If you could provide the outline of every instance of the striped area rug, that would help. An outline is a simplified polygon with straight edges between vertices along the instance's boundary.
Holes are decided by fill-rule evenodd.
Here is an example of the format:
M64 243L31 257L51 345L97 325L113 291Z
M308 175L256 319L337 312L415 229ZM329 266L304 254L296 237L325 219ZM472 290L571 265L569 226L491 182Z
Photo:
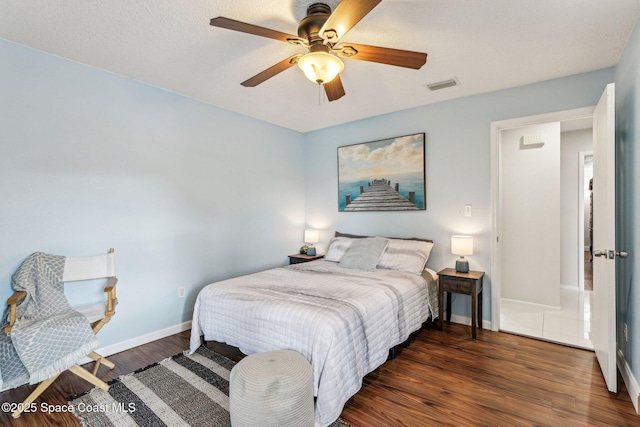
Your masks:
M69 397L69 402L74 408L74 414L85 427L107 427L146 426L150 427L173 426L190 426L194 427L215 426L230 426L229 405L229 374L235 363L227 358L202 346L191 356L180 354L110 382L110 388L108 392L97 388L81 395ZM351 427L339 419L330 427Z

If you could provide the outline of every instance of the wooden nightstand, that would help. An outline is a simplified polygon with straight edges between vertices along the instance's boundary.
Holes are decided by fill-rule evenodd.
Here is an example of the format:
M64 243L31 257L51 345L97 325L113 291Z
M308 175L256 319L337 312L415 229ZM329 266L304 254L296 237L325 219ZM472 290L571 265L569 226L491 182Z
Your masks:
M450 322L451 316L451 294L452 292L471 296L471 304L472 338L476 340L476 317L477 319L477 327L482 330L482 280L485 273L478 271L470 271L467 273L458 273L452 268L447 268L442 270L438 273L439 287L439 315L442 322L443 318L443 309L444 293L447 292L447 322Z
M303 263L316 260L323 258L324 258L324 255L317 255L311 256L304 254L295 254L293 255L289 255L290 263L290 265L293 264Z

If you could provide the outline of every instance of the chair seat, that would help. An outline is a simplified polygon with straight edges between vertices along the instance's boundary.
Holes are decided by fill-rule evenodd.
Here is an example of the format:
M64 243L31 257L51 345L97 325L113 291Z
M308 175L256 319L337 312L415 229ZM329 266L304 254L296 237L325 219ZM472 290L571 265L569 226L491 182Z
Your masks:
M72 307L77 311L86 317L89 323L93 323L103 318L104 316L107 305L107 303L96 303L98 304L89 305L78 307Z

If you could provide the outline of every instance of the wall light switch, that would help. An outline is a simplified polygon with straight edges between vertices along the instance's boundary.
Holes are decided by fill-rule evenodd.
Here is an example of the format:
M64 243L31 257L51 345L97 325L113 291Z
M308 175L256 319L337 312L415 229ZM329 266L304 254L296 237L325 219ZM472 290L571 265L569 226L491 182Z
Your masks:
M472 205L469 204L464 206L464 213L465 217L470 217L472 216L472 212L471 207Z

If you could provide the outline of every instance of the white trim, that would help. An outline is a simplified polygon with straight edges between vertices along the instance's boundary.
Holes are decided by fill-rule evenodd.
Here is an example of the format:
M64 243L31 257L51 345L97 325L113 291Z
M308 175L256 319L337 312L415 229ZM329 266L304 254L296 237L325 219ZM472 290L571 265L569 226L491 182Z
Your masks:
M469 317L452 314L451 318L451 322L464 325L471 326L471 318ZM483 329L492 330L492 322L488 320L483 319L482 324ZM446 311L444 315L446 318Z
M577 243L578 255L578 287L580 290L584 290L584 242L585 236L584 229L585 225L584 216L585 207L584 205L585 201L584 194L584 166L585 152L581 150L578 154L579 165L578 170L579 174L578 179L578 239Z
M564 290L576 292L584 291L584 290L579 288L578 286L572 285L561 284L560 286L561 290L565 289ZM504 301L504 298L503 299Z
M571 120L593 116L595 106L587 107L518 118L492 122L490 123L491 153L491 210L492 214L491 247L491 307L492 331L499 331L500 323L501 281L500 272L500 249L498 241L499 235L500 166L500 135L502 130L550 122Z
M640 415L640 387L624 357L624 355L620 349L618 349L617 354L617 365L628 391L632 404L633 404L637 414Z
M500 330L500 297L501 293L500 284L501 283L499 263L500 253L498 241L499 237L499 218L498 214L499 202L499 178L501 173L500 168L500 152L499 148L500 142L500 132L501 128L497 122L492 122L490 127L491 149L491 201L492 213L491 222L492 226L491 233L491 265L490 269L491 285L491 308L492 330L496 332Z
M136 337L95 350L96 352L105 357L139 346L191 329L191 325L192 321L188 321L167 328ZM78 364L84 364L92 362L92 360L85 356Z
M495 127L499 130L522 127L527 126L550 122L574 120L577 119L591 117L595 109L595 106L574 109L543 114L492 122L490 126Z
M561 308L562 307L557 306L553 306L549 305L536 303L525 301L517 300L506 298L502 298L501 301L507 301L521 304L525 304L529 306L539 307L543 309L552 310L557 310ZM572 291L577 289L575 287L571 287ZM569 287L565 285L560 285L565 287L570 288Z
M578 206L578 284L579 290L584 290L584 252L589 251L589 247L584 245L585 235L584 231L585 227L584 211L585 199L584 195L585 191L584 182L584 163L585 157L594 155L592 150L590 151L581 151L578 153L579 157L579 173Z

